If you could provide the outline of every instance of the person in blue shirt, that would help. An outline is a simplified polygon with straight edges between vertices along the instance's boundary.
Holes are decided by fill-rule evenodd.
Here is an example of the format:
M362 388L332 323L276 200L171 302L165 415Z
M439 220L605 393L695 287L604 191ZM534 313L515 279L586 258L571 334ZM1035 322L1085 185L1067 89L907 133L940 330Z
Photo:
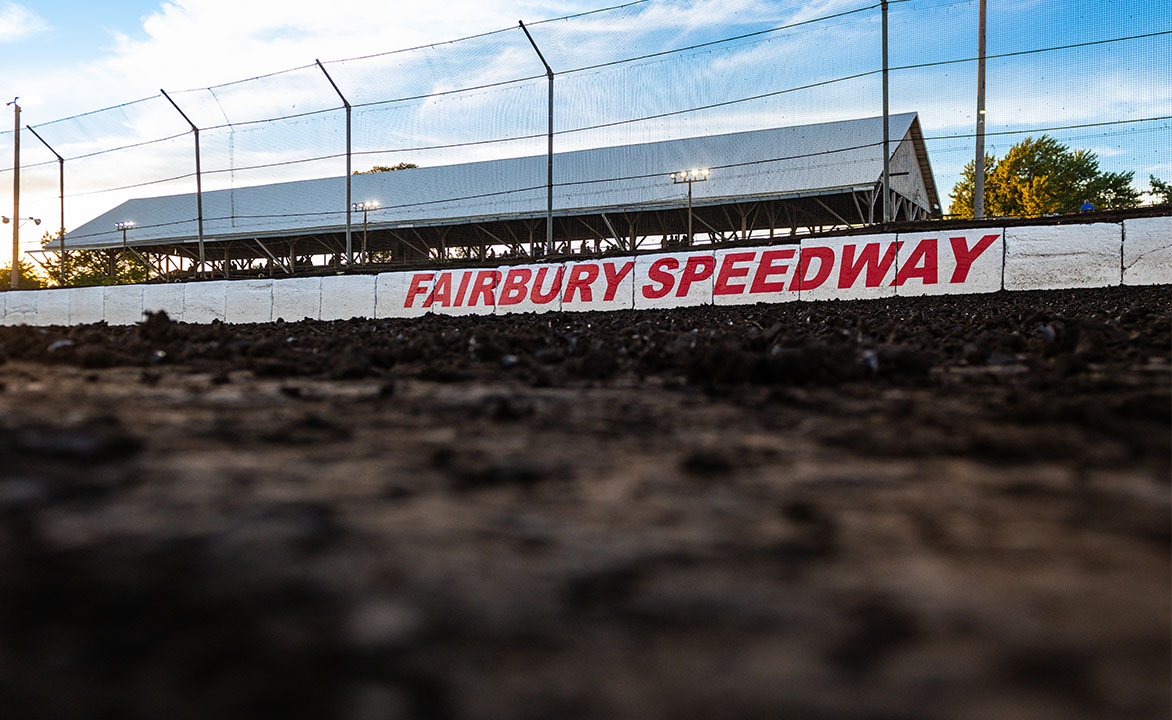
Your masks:
M1095 209L1094 205L1088 200L1084 200L1083 204L1080 207L1080 212L1089 212Z

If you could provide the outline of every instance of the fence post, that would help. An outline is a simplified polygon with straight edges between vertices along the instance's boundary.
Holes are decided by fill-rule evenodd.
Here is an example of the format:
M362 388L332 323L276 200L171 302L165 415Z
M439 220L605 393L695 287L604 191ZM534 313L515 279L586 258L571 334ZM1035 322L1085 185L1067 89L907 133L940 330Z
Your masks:
M554 122L554 74L528 30L521 20L519 24L545 68L548 81L548 98L547 102L548 114L548 129L547 136L548 140L547 157L547 200L546 223L546 242L541 254L552 251L553 247L553 224L552 217L553 195L553 144Z
M196 179L197 189L197 235L199 262L197 273L198 277L203 277L205 262L204 229L204 223L202 203L202 182L199 129L186 115L165 91L160 89L162 94L190 126L194 134Z
M883 220L885 224L891 222L890 197L890 154L889 147L890 139L889 116L889 73L888 50L888 0L882 0L881 6L882 18L882 98L883 152Z
M351 178L352 174L351 165L352 161L351 142L351 106L322 64L320 60L315 61L342 101L345 109L346 124L346 223L345 238L347 265L353 265L352 238L351 232L352 228L352 191Z
M64 159L32 126L28 126L28 130L57 157L59 168L60 216L59 238L60 256L59 279L60 285L64 288L66 281L65 220L64 169Z
M976 153L974 168L974 219L983 219L985 214L985 160L984 155L986 110L985 105L986 23L986 0L980 0L979 5L978 71L978 87L976 133Z

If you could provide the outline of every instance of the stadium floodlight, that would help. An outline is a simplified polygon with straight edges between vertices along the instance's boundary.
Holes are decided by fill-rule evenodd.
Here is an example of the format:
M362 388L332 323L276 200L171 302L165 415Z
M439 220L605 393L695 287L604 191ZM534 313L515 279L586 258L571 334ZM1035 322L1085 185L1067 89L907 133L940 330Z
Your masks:
M693 237L692 183L700 181L708 181L710 173L710 168L696 168L689 170L685 170L671 173L670 177L676 185L686 183L688 187L688 222L687 245L691 246Z
M120 222L115 222L114 225L117 230L121 231L123 243L123 251L127 246L127 231L137 224L133 221L122 221Z
M362 211L363 215L363 235L361 256L363 264L369 262L367 241L368 229L368 212L376 210L380 208L380 202L375 199L370 201L356 202L351 205L353 212Z

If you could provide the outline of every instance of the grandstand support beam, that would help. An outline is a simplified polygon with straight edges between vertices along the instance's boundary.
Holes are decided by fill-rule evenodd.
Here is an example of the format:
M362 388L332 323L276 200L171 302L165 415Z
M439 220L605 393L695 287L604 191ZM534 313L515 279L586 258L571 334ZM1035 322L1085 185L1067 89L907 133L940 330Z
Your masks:
M351 119L352 109L350 104L319 60L315 58L315 62L323 73L342 101L345 109L346 127L346 196L345 200L346 214L346 221L345 238L347 265L354 265L352 238L352 179L352 168Z
M892 221L889 195L890 187L890 163L889 90L888 23L888 0L881 0L882 22L882 96L883 156L883 222L888 224Z
M552 217L553 195L553 146L554 124L554 73L549 65L523 22L519 20L519 25L525 34L545 68L548 81L548 98L547 103L548 117L547 177L546 239L543 254L552 250L553 244L553 222Z
M203 277L205 260L204 229L204 222L202 198L202 179L199 129L164 90L160 89L161 93L191 127L194 137L196 179L197 223L197 236L199 263L197 271L197 276Z
M65 287L66 279L66 270L65 229L64 161L63 157L31 126L27 126L28 130L57 157L59 168L59 179L60 219L59 234L60 252L59 282L61 287Z

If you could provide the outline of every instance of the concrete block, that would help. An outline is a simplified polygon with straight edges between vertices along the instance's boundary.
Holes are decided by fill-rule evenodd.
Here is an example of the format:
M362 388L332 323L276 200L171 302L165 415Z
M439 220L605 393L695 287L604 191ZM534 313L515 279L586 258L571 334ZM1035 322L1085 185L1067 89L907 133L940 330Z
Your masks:
M895 294L904 296L988 293L1000 290L1004 247L1004 230L997 228L970 230L952 230L939 232L899 233L900 244Z
M1172 217L1166 216L1124 220L1123 261L1123 284L1132 285L1172 284Z
M376 275L353 275L351 276L331 276L322 278L321 291L320 320L345 320L353 318L374 318L376 304L375 291Z
M635 308L635 291L636 257L617 257L597 260L567 263L562 266L561 310L566 311L594 311L625 310Z
M701 252L669 253L639 256L634 261L634 309L667 308L711 304L714 279L715 257L713 251Z
M432 271L413 271L411 272L390 272L377 275L375 284L376 306L375 317L380 318L390 318L417 317L426 314L429 310L422 308L423 298L435 275Z
M265 323L270 322L273 304L273 280L269 279L232 280L227 289L225 315L227 323Z
M40 295L38 291L17 291L5 291L6 303L4 321L4 325L8 326L25 325L35 325L37 321L37 311Z
M215 320L224 321L225 317L227 290L232 281L213 281L209 282L193 282L185 284L185 293L183 322L190 323L210 323Z
M722 249L715 251L715 269L713 291L713 302L717 305L741 305L759 303L779 303L799 300L799 293L793 282L798 262L799 245Z
M105 317L104 305L105 289L101 286L74 288L70 290L70 302L69 321L71 325L79 325L96 323L104 321Z
M1090 225L1073 225L1008 227L1005 232L1006 252L1004 287L1008 290L1056 289L1113 286L1121 283L1122 224L1099 223Z
M272 280L272 306L271 317L273 321L281 319L287 322L297 322L307 319L316 320L320 318L321 295L321 277L309 277L305 278L289 278Z
M898 247L896 234L880 234L803 240L799 256L799 266L795 271L801 301L876 299L894 296L898 261Z
M142 321L143 294L142 285L121 285L104 287L104 317L108 325L130 325Z
M185 291L184 284L176 283L174 284L150 284L142 286L143 290L143 312L165 312L172 321L181 321L183 316Z
M40 291L37 313L37 324L44 326L69 326L70 289L53 289Z
M535 313L542 313L561 310L564 285L565 267L558 264L531 264L497 268L502 272L502 281L497 293L495 309L496 314Z

